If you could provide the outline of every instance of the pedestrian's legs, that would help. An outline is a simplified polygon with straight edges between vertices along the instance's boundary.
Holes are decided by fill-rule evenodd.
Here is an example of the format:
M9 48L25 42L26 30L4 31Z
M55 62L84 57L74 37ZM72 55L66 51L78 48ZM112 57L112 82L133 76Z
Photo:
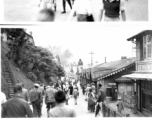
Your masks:
M77 105L77 98L75 96L74 99L75 105Z
M66 1L64 0L62 0L63 6L63 12L66 12Z
M34 104L32 104L34 117L36 117L37 119L38 115L37 106Z
M67 0L68 3L71 9L72 9L71 0Z
M41 104L38 104L37 107L37 111L39 119L41 116Z

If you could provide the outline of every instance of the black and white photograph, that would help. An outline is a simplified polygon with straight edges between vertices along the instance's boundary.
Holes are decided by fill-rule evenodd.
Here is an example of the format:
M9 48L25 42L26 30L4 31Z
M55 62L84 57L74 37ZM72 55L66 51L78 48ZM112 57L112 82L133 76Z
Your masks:
M108 22L129 21L149 21L149 5L150 0L3 0L3 21L6 22L16 22L14 23L21 22L67 22L97 22Z
M0 33L1 37L1 118L44 118L57 117L92 118L115 117L152 117L152 29L151 24L143 24L139 25L130 23L130 25L117 25L113 24L107 25L96 24L92 25L82 24L61 24L59 25L53 24L45 26L24 26L26 25L18 26L3 26ZM71 34L67 34L68 30L72 30ZM59 28L64 28L64 31Z
M104 119L108 118L113 119L114 117L126 119L128 117L132 119L145 118L152 118L152 0L0 0L0 50L1 60L0 64L1 70L0 78L1 96L1 119L26 118L30 119L65 118L73 118L85 120L94 119Z

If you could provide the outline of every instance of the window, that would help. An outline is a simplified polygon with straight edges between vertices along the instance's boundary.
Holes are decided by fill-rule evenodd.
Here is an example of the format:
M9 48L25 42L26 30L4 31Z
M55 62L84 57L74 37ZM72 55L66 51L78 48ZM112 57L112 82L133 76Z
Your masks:
M142 90L142 108L146 109L147 110L152 112L152 91Z
M143 55L144 59L151 59L152 57L152 36L148 35L144 36L143 37Z

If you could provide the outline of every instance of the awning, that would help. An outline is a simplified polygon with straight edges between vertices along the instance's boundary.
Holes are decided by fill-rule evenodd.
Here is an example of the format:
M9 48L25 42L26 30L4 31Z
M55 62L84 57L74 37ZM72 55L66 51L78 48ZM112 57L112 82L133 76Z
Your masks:
M141 74L137 73L134 73L130 74L121 76L123 77L135 79L145 79L152 80L152 74L140 73Z
M124 77L120 77L115 80L117 82L131 82L133 81L129 78Z

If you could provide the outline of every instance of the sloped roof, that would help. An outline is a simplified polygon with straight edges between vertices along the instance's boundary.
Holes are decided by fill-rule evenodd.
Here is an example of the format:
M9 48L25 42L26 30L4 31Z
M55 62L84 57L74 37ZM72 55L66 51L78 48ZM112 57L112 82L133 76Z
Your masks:
M152 30L144 30L135 35L127 39L127 41L132 41L136 38L142 36L146 34L152 34Z
M110 67L113 68L112 71L108 72L103 74L97 78L98 80L101 79L105 78L120 72L133 65L134 64L135 64L136 59L134 58L130 58L126 59L118 60L117 61L105 63L97 67L104 68L103 70L108 70ZM96 72L95 70L94 72ZM101 71L102 73L102 70Z

